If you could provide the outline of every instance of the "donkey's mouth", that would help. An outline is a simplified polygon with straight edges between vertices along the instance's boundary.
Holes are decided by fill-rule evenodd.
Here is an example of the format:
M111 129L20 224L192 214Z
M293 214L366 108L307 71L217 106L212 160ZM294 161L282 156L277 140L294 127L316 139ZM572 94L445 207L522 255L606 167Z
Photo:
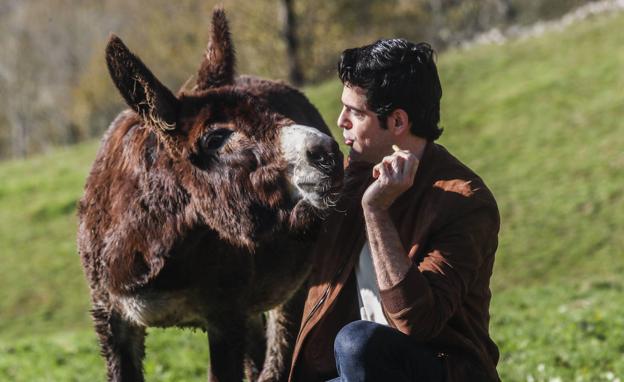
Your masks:
M342 188L343 184L343 180L342 177L335 177L335 179L330 179L327 177L323 177L317 180L308 180L300 181L295 183L296 188L304 195L315 194L322 197L326 195L326 194L339 192Z
M316 180L308 179L295 183L295 187L300 198L309 202L311 205L320 210L325 210L335 205L342 189L343 185L343 181L342 177L336 177L332 179L325 177Z
M301 190L306 193L318 193L323 188L317 183L309 182L305 182L303 183L297 183L296 186Z

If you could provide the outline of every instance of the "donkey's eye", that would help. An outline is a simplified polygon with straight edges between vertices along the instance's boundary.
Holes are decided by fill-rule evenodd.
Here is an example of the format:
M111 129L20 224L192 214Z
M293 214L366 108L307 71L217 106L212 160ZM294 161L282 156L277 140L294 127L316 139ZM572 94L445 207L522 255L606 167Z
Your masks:
M215 152L221 148L227 141L233 132L232 130L222 128L210 132L202 136L200 139L199 145L201 150L204 154L211 154Z

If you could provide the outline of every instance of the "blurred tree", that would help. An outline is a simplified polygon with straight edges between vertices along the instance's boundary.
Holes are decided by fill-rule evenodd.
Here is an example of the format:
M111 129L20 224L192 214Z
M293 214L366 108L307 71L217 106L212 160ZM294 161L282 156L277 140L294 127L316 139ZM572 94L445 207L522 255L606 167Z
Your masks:
M281 0L280 15L282 22L282 35L286 44L288 71L288 77L291 83L297 86L301 85L304 81L304 79L298 55L299 43L297 35L297 21L294 10L293 4L294 0Z
M112 31L121 36L167 86L175 91L196 71L207 41L210 13L217 0L134 0L103 0L97 3L78 0L50 0L44 1L2 0L0 4L0 98L4 100L4 108L0 109L0 158L21 157L44 150L53 145L72 143L101 134L114 115L125 106L110 82L104 60L104 49L108 34ZM430 41L438 51L470 38L493 27L502 27L556 17L588 0L336 0L330 2L306 0L266 0L255 2L244 0L220 0L228 13L237 54L237 72L286 79L296 85L306 82L312 83L335 77L335 66L340 53L346 48L370 43L380 38L402 37L416 41Z
M3 9L6 13L0 14L2 35L8 37L0 41L0 49L4 52L0 57L0 97L5 100L6 107L3 112L7 125L0 127L10 131L9 145L0 146L0 155L4 157L8 156L21 157L44 150L52 145L70 143L76 141L75 132L70 126L70 113L72 101L71 92L72 85L78 81L87 60L94 40L93 31L97 30L95 21L99 20L97 6L80 7L80 2L75 0L51 0L47 2L22 2L10 0ZM72 9L74 12L61 12L60 9Z

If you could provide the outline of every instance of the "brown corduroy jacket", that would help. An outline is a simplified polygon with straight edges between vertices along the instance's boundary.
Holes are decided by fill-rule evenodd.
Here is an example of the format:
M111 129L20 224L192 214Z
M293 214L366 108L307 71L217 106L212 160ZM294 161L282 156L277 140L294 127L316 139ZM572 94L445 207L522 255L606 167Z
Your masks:
M495 367L499 357L498 348L489 336L489 305L491 296L489 285L498 241L499 213L493 196L479 177L439 145L428 143L419 165L413 186L398 198L391 207L390 213L403 245L414 265L402 281L391 289L380 291L382 303L392 326L429 346L444 358L449 382L470 381L500 381ZM346 167L346 193L338 207L338 212L329 218L317 246L315 268L311 277L301 325L294 351L290 377L292 382L323 381L337 376L333 350L333 341L337 333L345 324L359 318L358 302L353 269L366 238L360 197L371 182L371 166L354 163Z

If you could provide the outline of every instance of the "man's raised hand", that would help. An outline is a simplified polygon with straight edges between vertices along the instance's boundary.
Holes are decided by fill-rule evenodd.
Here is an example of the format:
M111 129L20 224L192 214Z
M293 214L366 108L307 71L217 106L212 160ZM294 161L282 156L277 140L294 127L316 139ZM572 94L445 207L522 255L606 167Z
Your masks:
M376 209L382 209L387 210L398 197L412 186L418 168L419 162L416 156L408 150L401 150L398 146L394 145L392 147L394 151L391 155L384 157L381 162L373 167L373 176L376 180L371 184L364 194L362 201L363 208Z

